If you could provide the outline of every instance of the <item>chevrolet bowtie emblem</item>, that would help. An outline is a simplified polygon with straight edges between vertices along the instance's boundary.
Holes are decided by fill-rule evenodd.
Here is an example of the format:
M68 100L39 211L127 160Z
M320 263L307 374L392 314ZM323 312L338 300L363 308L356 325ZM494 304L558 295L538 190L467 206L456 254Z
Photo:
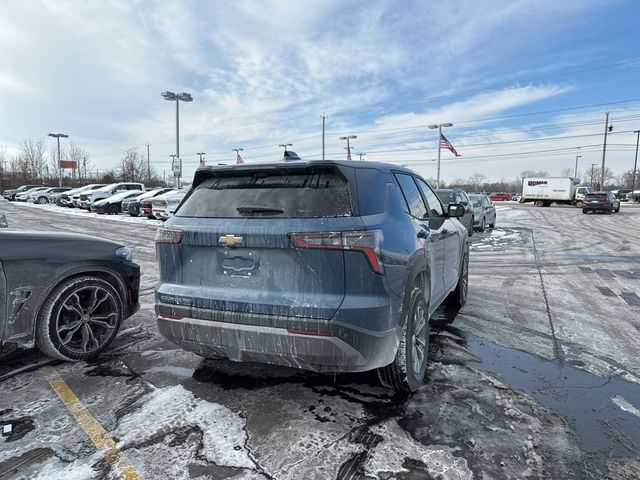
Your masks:
M238 246L242 241L244 237L239 237L232 235L224 235L219 237L219 243L228 247Z

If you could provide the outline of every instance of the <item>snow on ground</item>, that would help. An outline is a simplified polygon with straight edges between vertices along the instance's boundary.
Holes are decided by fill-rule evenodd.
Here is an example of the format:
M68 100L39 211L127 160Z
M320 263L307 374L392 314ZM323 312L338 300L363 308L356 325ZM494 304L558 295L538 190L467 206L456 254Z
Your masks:
M143 216L135 217L125 214L112 215L104 214L99 214L82 209L62 207L54 204L36 204L28 202L12 202L13 205L22 206L54 212L68 215L92 218L97 218L120 222L135 223L143 222L148 225L162 226L163 222L159 220L148 219Z
M136 446L137 442L141 442L151 437L160 436L174 430L198 427L202 433L202 449L200 453L209 461L219 465L250 469L255 467L245 447L247 439L244 419L225 406L199 399L179 384L167 388L155 390L140 408L120 419L117 429L113 432L113 436L119 439L118 448L124 450Z

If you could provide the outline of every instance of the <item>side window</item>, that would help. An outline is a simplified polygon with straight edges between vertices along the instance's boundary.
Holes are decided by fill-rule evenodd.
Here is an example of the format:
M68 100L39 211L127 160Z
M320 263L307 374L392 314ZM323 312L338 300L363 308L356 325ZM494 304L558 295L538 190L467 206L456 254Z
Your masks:
M440 201L437 196L429 186L422 179L416 178L416 181L426 200L429 210L429 216L432 217L444 216L444 210Z
M461 200L467 204L471 201L469 199L465 192L460 192Z
M414 217L421 219L425 217L427 209L415 183L410 175L402 174L396 174L395 176L399 183L409 209L410 214Z

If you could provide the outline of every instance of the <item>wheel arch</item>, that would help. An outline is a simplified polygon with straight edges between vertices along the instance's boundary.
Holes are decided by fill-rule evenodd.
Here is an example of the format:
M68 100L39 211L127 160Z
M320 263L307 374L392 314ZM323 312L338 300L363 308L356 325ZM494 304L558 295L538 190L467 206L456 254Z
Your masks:
M127 289L125 284L120 275L115 270L103 265L87 264L70 267L60 272L48 286L39 293L41 293L39 301L33 312L31 328L32 333L35 334L36 322L42 311L43 306L53 290L63 282L73 278L87 275L91 275L102 279L106 281L114 287L118 293L124 311L127 301Z

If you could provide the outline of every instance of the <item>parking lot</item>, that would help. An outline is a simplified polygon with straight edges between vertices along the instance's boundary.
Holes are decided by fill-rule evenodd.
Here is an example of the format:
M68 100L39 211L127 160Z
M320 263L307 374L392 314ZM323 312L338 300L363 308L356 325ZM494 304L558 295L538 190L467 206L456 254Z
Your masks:
M378 385L376 374L322 375L281 367L207 360L178 349L160 337L155 326L153 288L158 278L153 237L161 222L121 215L99 215L47 205L0 203L12 229L59 230L93 234L131 246L142 271L141 310L126 322L112 347L90 363L53 363L35 352L4 352L0 368L0 425L8 431L0 440L0 478L82 479L121 478L415 479L528 478L640 478L640 346L640 208L624 205L618 215L585 215L574 207L540 208L508 202L498 206L497 227L472 236L468 303L458 312L439 310L432 320L429 369L423 387L413 396L396 395Z

